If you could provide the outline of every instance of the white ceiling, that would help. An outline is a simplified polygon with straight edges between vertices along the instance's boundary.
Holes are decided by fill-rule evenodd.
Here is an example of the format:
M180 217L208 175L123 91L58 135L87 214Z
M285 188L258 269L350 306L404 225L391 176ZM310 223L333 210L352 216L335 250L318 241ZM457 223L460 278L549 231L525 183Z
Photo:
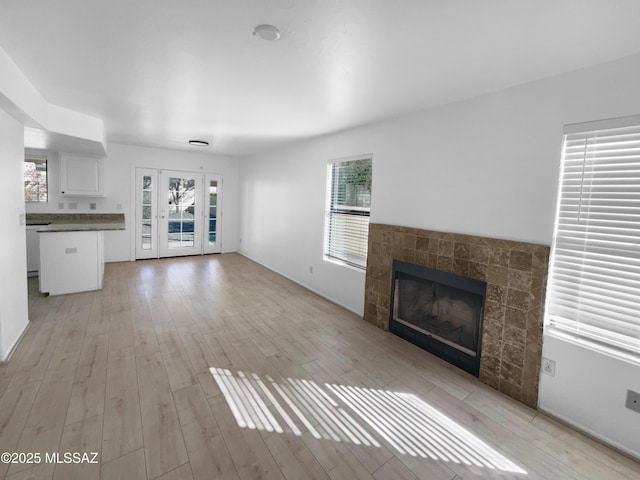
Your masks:
M213 144L205 150L213 153L243 155L274 147L280 142L323 134L486 93L640 52L640 0L96 0L0 0L0 44L48 102L104 119L107 141L190 150L187 141L192 138L209 140ZM282 39L269 43L251 35L256 24L273 23L282 31Z

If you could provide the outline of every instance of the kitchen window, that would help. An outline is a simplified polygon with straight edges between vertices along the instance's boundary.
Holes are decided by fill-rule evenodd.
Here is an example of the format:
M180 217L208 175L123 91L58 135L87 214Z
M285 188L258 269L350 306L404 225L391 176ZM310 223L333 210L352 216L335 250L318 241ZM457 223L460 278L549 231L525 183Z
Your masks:
M325 225L325 243L324 254L326 259L337 261L361 269L366 269L368 233L370 210L372 174L372 160L371 155L334 161L329 162L327 173L327 203Z
M48 202L48 188L47 161L46 157L29 156L24 159L24 196L25 202Z

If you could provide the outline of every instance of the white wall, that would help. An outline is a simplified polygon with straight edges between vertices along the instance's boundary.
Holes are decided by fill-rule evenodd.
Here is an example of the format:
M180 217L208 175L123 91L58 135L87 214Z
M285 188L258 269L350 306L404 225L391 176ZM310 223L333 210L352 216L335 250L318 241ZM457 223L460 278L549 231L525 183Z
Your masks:
M363 313L365 275L363 271L323 260L324 223L325 213L327 160L371 152L373 146L367 138L359 142L343 143L340 137L317 140L241 161L241 199L240 252L253 259L357 313ZM374 154L373 164L374 172L378 160Z
M0 361L5 361L28 324L28 304L26 270L26 242L24 220L23 166L24 154L24 131L22 125L0 109L0 191L2 191L4 219L2 235L0 235Z
M570 423L576 424L589 433L610 443L632 455L640 458L640 414L625 408L627 389L640 392L640 366L586 349L578 345L550 336L545 336L542 356L556 360L555 376L540 375L539 408Z
M363 153L373 153L372 222L399 225L547 244L551 244L563 125L640 113L640 55L615 62L532 83L471 100L303 142L243 160L241 167L241 203L240 252L359 313L363 312L364 274L322 261L322 254L327 160ZM565 355L556 358L559 367L578 383L590 386L591 395L576 399L569 395L571 389L555 379L543 378L540 406L548 405L546 395L551 391L555 414L586 428L583 416L574 415L578 401L592 421L591 430L639 455L638 445L630 445L617 420L626 419L626 427L640 432L640 414L628 420L623 401L604 411L593 407L603 391L621 391L631 387L627 368L615 369L598 377L583 368L581 356ZM634 365L631 370L640 377L640 366ZM584 350L585 356L596 355ZM552 382L556 388L547 388Z
M2 48L0 46L0 107L24 125L46 130L55 137L59 135L62 137L69 136L65 141L69 140L74 137L86 144L92 144L92 148L99 148L102 152L104 145L104 127L102 119L94 117L48 103L34 87L29 80Z
M105 232L106 261L120 261L134 259L135 226L133 220L135 196L132 191L132 176L136 167L215 173L222 175L223 215L219 225L223 253L237 251L238 225L238 172L239 168L237 158L198 153L115 144L108 144L109 157L105 163L105 180L107 187L107 196L111 204L122 204L125 215L127 231L121 232Z
M35 153L41 155L46 155L47 159L48 193L48 202L30 202L26 203L26 213L115 213L118 200L113 194L113 190L111 182L105 181L105 197L87 197L65 196L60 194L60 161L58 152L52 151L30 149L26 149L26 153ZM106 177L111 178L114 173L113 165L106 165L109 161L108 158L105 162L105 172ZM90 203L96 203L96 210L90 210ZM76 209L70 209L70 204L76 204Z

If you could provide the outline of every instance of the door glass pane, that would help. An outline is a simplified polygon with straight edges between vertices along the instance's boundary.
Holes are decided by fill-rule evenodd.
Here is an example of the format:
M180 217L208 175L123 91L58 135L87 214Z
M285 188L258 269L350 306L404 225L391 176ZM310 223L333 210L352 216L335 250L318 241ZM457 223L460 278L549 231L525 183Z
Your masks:
M140 231L141 233L141 248L144 250L151 250L152 246L151 236L152 218L152 177L148 175L144 175L142 178L142 223Z
M168 248L173 248L194 247L194 215L196 203L195 193L195 179L172 177L169 180L168 203L168 217L170 220L168 223Z
M216 239L216 220L214 219L210 219L209 222L209 242L211 243L215 243Z
M216 233L217 205L217 196L218 192L216 179L209 182L209 201L208 224L209 228L208 233L208 239L209 243L216 243Z

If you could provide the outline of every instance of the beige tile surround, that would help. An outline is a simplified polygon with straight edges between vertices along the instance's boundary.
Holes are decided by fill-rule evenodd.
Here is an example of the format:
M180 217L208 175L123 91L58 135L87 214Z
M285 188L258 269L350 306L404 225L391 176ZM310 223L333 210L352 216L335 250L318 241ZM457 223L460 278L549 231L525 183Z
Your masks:
M459 234L438 232L407 227L378 224L370 224L365 297L365 320L387 331L390 313L389 301L391 289L392 261L396 259L488 282L482 338L480 381L535 409L537 403L538 381L542 347L542 319L549 252L549 246Z

